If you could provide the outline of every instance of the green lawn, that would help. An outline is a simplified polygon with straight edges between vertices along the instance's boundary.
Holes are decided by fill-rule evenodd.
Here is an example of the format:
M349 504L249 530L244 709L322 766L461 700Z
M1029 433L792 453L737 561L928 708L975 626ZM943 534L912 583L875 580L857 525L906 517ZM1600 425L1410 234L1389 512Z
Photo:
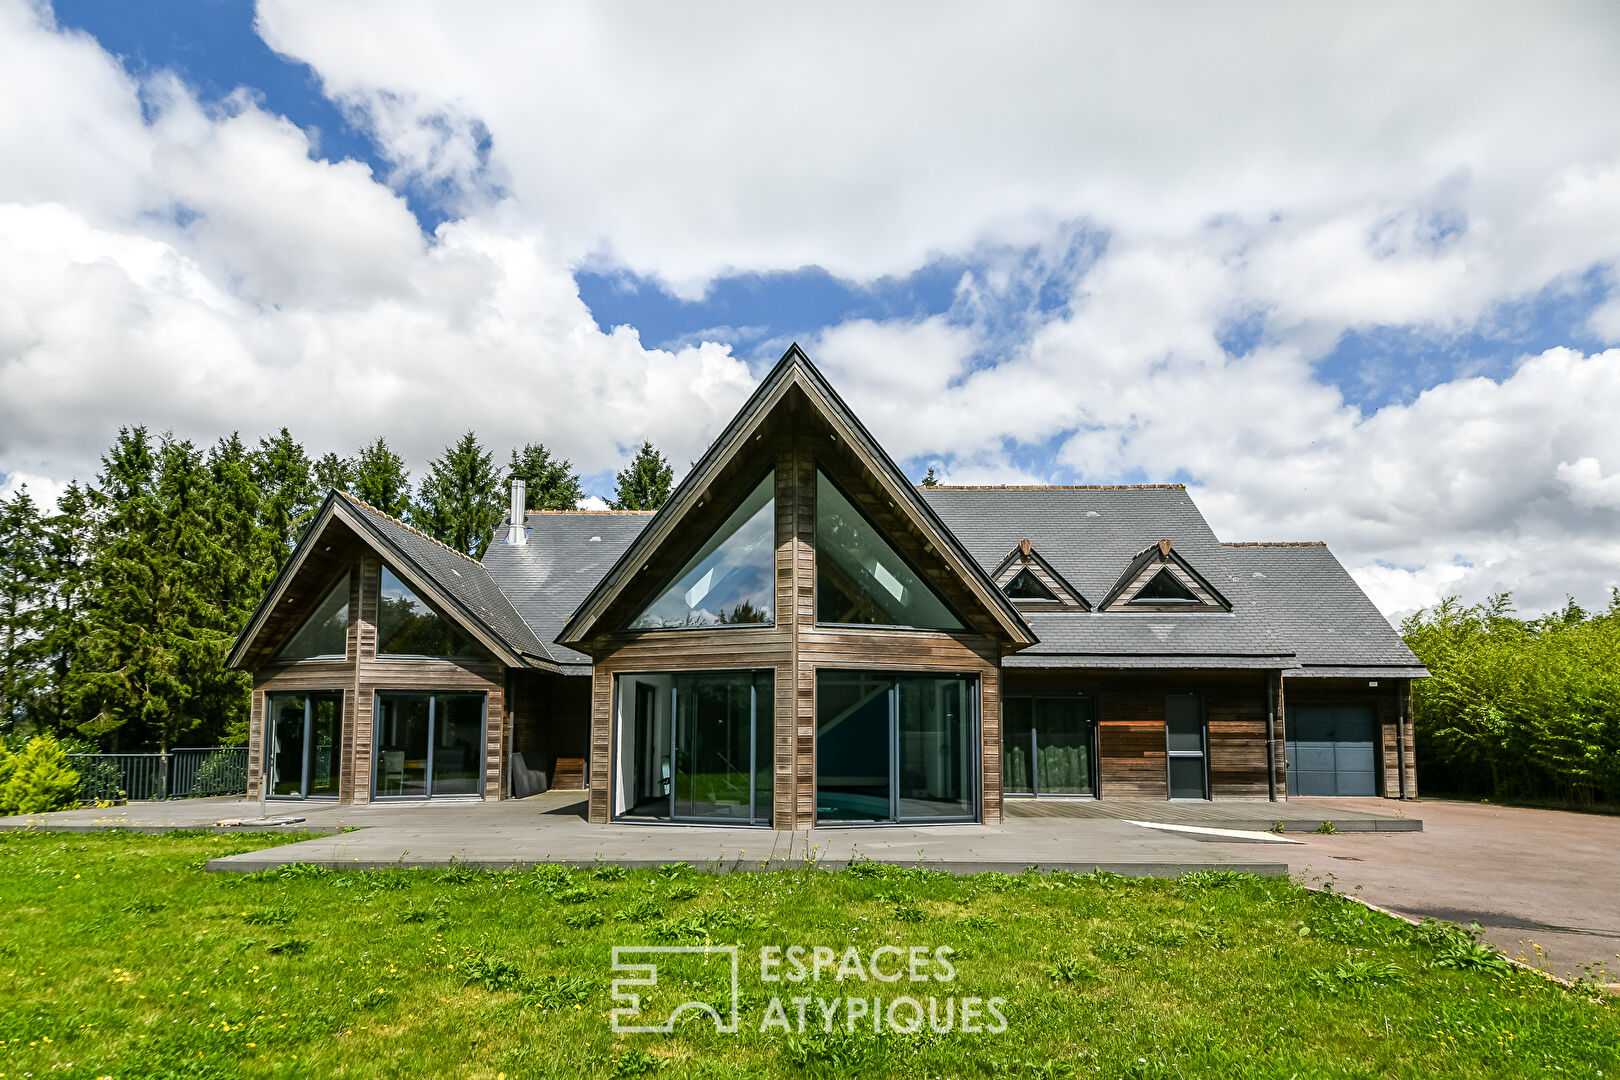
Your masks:
M1494 955L1439 927L1415 931L1344 900L1278 881L1215 873L1168 881L1070 875L966 878L878 867L711 877L682 867L630 874L614 868L487 873L466 870L205 875L204 859L285 840L260 836L0 834L0 1077L564 1077L963 1076L1122 1077L1620 1076L1620 1007L1517 970L1492 971ZM671 1035L614 1035L609 1024L612 945L741 944L741 1031L726 1035L692 1019ZM798 945L858 950L862 970L899 975L904 964L880 945L925 947L923 974L945 975L934 950L949 946L953 980L881 982L827 969L819 982L763 982L759 948ZM644 1015L688 998L729 1003L729 967L722 957L672 957ZM831 1034L812 1000L805 1032L759 1029L779 996L790 1028L797 1024L792 997L879 999L880 1026L838 1004ZM902 996L952 1009L950 1031L890 1029L882 1010ZM977 1006L979 1031L962 1030L962 1000L1004 998ZM898 1005L899 1028L914 1014Z

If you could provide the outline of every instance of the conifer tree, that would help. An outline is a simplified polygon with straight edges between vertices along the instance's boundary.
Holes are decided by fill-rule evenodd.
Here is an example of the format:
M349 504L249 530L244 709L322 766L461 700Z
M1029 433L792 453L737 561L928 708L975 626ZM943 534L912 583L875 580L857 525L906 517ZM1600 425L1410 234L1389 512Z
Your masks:
M934 467L930 466L920 482L921 487L930 488L939 486L940 482Z
M430 463L429 474L423 483L413 517L419 528L444 543L475 558L481 558L502 515L502 504L499 477L492 464L492 456L483 449L474 432L468 431L439 458Z
M283 427L276 436L261 438L257 449L252 456L253 478L259 497L258 521L278 545L277 564L290 553L310 521L324 491L316 491L310 462L302 445L292 438L287 428Z
M355 463L352 459L343 458L332 452L328 452L314 464L313 469L316 491L315 497L317 501L324 498L327 492L333 489L352 493L354 487Z
M610 505L617 510L658 510L669 497L673 480L673 468L648 440L643 444L627 467L617 474L615 496Z
M39 624L39 655L44 677L31 711L36 727L60 733L80 729L83 718L95 711L92 698L80 692L91 598L91 564L94 548L95 524L89 491L74 481L58 500L56 513L44 521L45 543L42 554L42 578L49 585Z
M526 487L526 510L572 510L587 496L569 460L553 457L548 449L540 443L529 443L520 450L512 450L507 479L524 479Z
M9 731L29 717L31 703L42 686L44 674L40 664L40 633L47 585L44 575L45 531L36 505L24 485L8 500L0 503L0 731Z
M403 459L389 448L384 438L380 437L373 443L360 449L353 464L351 494L386 514L402 519L408 514L411 503L411 488L408 471L404 467Z

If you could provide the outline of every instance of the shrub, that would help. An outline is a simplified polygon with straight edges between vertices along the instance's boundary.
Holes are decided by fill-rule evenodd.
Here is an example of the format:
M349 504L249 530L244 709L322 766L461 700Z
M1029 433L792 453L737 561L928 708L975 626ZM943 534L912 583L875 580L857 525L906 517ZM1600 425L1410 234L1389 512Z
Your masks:
M0 764L0 770L9 774L0 790L0 814L28 814L45 812L77 806L79 775L70 765L62 747L53 737L46 735L32 738L22 752L14 756L9 768Z

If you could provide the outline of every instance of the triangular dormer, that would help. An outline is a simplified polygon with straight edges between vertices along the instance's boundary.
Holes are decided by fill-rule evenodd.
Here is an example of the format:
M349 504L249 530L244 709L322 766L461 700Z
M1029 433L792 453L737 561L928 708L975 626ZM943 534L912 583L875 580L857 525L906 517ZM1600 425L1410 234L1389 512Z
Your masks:
M1000 588L1020 609L1033 612L1072 610L1089 611L1091 605L1035 549L1031 540L1025 539L1020 542L999 565L993 577Z
M979 634L998 640L1007 652L1035 643L1036 637L1010 601L950 532L796 345L790 348L640 534L574 613L556 641L588 652L613 635L684 630L693 627L754 632L756 627L799 624L903 626L926 631ZM763 524L771 524L769 559L759 542ZM790 599L804 610L784 610Z
M1192 612L1229 612L1232 605L1209 581L1196 571L1166 539L1146 548L1135 557L1101 605L1104 611Z

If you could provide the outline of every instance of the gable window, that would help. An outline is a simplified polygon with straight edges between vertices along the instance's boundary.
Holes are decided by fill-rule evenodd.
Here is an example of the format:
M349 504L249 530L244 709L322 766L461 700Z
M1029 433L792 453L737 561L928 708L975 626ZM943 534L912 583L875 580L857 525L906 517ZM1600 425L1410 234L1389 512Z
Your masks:
M1170 603L1200 603L1199 599L1174 575L1167 568L1161 570L1140 589L1130 602L1159 604Z
M680 571L673 583L630 624L630 629L669 629L748 624L767 625L774 622L774 554L775 550L774 471L768 473Z
M475 655L472 646L452 624L423 601L385 564L381 569L381 584L379 600L377 650L379 655L404 655L434 657L463 657Z
M346 654L346 642L349 619L349 574L344 574L338 581L315 610L277 655L280 659L343 658Z
M1007 596L1014 599L1041 601L1057 601L1058 597L1028 569L1022 569L1004 586L1004 591Z
M963 626L934 591L905 562L871 522L818 469L815 524L817 621L821 623L900 626L939 630L961 630Z

